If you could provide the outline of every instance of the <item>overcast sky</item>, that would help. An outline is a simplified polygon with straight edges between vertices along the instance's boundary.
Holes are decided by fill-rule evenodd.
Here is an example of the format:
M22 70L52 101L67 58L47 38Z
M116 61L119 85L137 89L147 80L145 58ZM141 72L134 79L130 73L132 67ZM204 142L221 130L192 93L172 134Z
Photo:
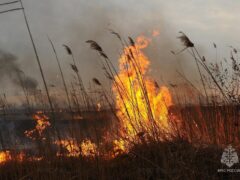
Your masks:
M72 48L79 64L80 73L86 85L92 77L102 77L102 70L98 63L98 56L88 46L85 41L91 39L96 40L105 50L117 65L117 55L119 48L119 42L106 30L109 28L113 29L125 37L130 36L135 37L142 34L149 36L152 30L156 29L160 31L160 36L153 40L153 44L145 51L152 61L151 71L154 77L159 78L167 78L170 82L174 74L175 70L179 68L179 63L185 73L191 76L196 70L190 60L184 56L177 58L172 55L169 51L181 48L180 43L176 38L180 30L185 32L200 49L204 55L211 58L215 56L215 51L212 46L213 41L219 46L219 57L229 57L229 44L240 48L240 39L239 35L240 29L240 1L234 0L209 0L207 1L199 0L97 0L23 0L25 8L30 25L37 47L48 83L60 84L61 82L57 75L58 74L54 57L49 43L47 39L48 34L51 38L55 45L63 66L65 74L71 77L71 73L69 65L71 60L63 49L62 44L67 44ZM18 11L0 14L0 49L13 54L18 57L20 66L27 74L41 81L33 51L21 11ZM5 89L11 89L12 86L3 81L1 87L1 91L5 91ZM4 10L10 8L19 6L19 4L1 7L0 10ZM1 4L8 0L0 0Z

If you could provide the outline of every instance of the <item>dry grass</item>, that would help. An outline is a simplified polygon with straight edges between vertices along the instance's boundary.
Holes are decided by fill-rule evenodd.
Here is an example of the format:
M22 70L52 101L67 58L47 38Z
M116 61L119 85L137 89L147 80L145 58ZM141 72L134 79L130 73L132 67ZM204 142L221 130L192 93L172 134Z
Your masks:
M91 128L87 130L87 125L81 124L82 128L76 124L69 124L63 127L68 131L67 135L68 139L73 139L77 142L82 142L86 136L93 141L101 151L96 156L86 157L82 155L75 157L56 156L57 148L53 145L52 141L66 138L66 134L55 123L53 128L46 131L44 135L46 140L39 137L35 143L34 153L43 157L41 161L26 161L20 162L14 161L10 161L0 166L0 179L197 179L237 179L237 173L225 174L217 173L217 169L225 167L220 163L221 155L225 146L231 144L239 151L240 128L239 127L239 103L238 90L228 84L234 83L238 87L240 70L237 57L231 56L232 64L227 71L218 64L211 64L201 55L188 37L183 32L180 38L185 47L181 52L188 50L196 63L205 95L197 93L194 98L201 99L200 104L187 106L185 102L175 103L180 105L172 106L169 110L169 120L173 133L170 138L159 138L159 135L163 135L162 129L153 125L157 120L153 114L153 110L149 102L148 90L146 87L144 74L141 69L141 66L131 51L127 55L127 63L131 63L137 73L137 82L140 86L142 95L148 118L153 124L149 130L147 138L143 137L145 129L139 131L138 127L134 127L137 135L134 140L125 138L131 146L127 152L122 151L117 153L118 155L113 158L106 158L105 154L113 152L113 144L112 140L119 135L119 116L117 116L114 101L114 97L108 92L99 79L93 77L93 82L96 86L95 88L105 104L100 112L96 109L96 105L99 99L89 95L84 86L72 51L68 46L64 45L68 54L72 57L73 63L71 67L76 76L70 86L64 85L68 103L68 107L65 109L70 109L71 119L76 120L75 116L82 116L86 119L90 119L86 112L92 115L95 121L91 123ZM131 106L138 109L138 103L133 93L129 94L126 90L117 71L112 62L97 42L89 40L91 48L97 51L101 58L101 64L107 79L113 84L123 103L128 120L131 121L131 117L128 113L129 110L123 97L130 101ZM117 36L123 46L131 46L135 47L136 44L133 39L129 37L129 44L117 33L112 31L111 33ZM101 129L98 125L101 119L110 119L111 124ZM62 115L57 107L51 112L45 109L46 114L54 113L55 118ZM203 91L188 81L188 85L198 90L197 92ZM0 132L1 147L4 147L4 138ZM229 70L232 73L230 81L226 74ZM103 139L107 132L110 134L107 141ZM46 103L46 99L41 102L43 107ZM215 99L210 99L213 95L219 97ZM238 54L237 50L233 48L233 53ZM63 84L66 84L62 71ZM64 154L64 149L60 148L60 152ZM234 168L240 167L238 163ZM7 104L2 98L2 103ZM105 114L99 115L105 110ZM138 115L141 117L141 111ZM218 48L215 44L214 48Z
M180 139L169 142L156 142L147 144L137 145L127 154L123 154L111 160L106 160L100 157L94 158L93 159L80 157L78 158L49 158L36 162L26 162L20 163L14 162L10 162L1 167L0 178L4 180L13 179L196 179L197 176L200 179L237 179L238 175L233 173L227 174L221 173L217 173L217 169L225 167L219 161L223 150L215 146L195 147L186 141ZM239 167L238 164L235 168Z

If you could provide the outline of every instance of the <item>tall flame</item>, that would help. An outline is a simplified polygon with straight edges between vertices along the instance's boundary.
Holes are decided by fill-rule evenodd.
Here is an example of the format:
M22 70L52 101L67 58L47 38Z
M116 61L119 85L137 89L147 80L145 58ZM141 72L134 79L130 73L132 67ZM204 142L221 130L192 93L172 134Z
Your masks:
M157 83L147 75L148 69L149 69L150 61L146 55L142 51L146 46L147 48L152 39L141 36L136 39L136 43L132 41L130 46L125 47L123 52L120 57L119 62L119 68L120 72L115 78L115 83L113 87L113 90L116 96L116 103L117 115L120 121L121 127L122 132L125 137L129 138L133 138L137 136L144 136L145 134L152 135L154 131L161 129L169 132L170 128L168 118L168 108L172 103L172 99L169 91L167 87L163 86L159 87Z

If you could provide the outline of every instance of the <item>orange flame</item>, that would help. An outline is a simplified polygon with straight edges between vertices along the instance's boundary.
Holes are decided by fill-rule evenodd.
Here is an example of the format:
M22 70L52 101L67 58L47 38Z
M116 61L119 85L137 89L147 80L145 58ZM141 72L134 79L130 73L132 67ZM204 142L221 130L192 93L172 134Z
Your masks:
M0 154L0 164L3 164L12 159L10 152L11 151L1 151Z
M143 136L146 134L153 135L153 131L161 129L169 132L170 128L168 120L168 108L172 103L172 99L168 88L163 86L159 87L157 83L148 76L147 75L148 70L150 63L149 59L145 56L142 50L148 46L151 41L152 40L143 36L139 36L136 40L135 44L133 44L125 48L119 60L119 66L120 72L115 78L115 82L116 82L113 86L113 90L116 96L116 109L118 110L117 115L120 120L121 127L121 131L124 137L133 139L137 136ZM115 145L120 144L119 149L124 149L124 142L120 141L116 141Z
M113 153L112 157L114 158L116 156L120 155L120 154L128 152L128 150L126 148L126 142L124 140L120 139L121 140L114 140L113 143Z
M97 155L97 148L96 144L92 143L91 141L87 139L83 141L79 144L74 140L73 139L69 139L67 140L63 140L57 141L54 143L64 148L67 152L66 154L61 153L57 153L57 156L62 156L66 155L68 157L79 157L81 155L87 157L92 157L96 155Z
M32 139L36 139L36 135L38 137L42 137L43 135L43 131L44 133L45 129L51 125L49 121L49 117L48 117L41 111L37 111L39 112L35 112L37 113L33 115L33 119L35 120L37 124L36 123L35 129L31 130L28 130L23 133L28 137Z
M0 151L0 165L3 164L4 164L9 161L15 160L16 161L22 162L23 161L25 157L25 153L21 152L16 154L15 152L14 154L8 150L4 151Z
M78 157L80 154L81 153L80 148L76 142L74 140L70 139L71 140L63 140L57 141L54 143L66 149L67 153L67 155L65 156L70 157ZM61 156L64 154L58 153L57 152L57 156Z
M97 155L97 148L96 144L92 143L91 141L87 139L88 140L84 140L81 144L82 155L88 157L93 157Z
M97 105L97 111L100 112L102 107L100 102L98 102Z

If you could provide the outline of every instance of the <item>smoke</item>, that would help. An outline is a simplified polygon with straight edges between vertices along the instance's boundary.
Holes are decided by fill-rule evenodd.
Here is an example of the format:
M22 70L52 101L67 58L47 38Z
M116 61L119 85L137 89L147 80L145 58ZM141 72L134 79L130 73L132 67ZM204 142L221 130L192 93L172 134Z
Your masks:
M185 31L186 28L179 29L174 26L169 26L169 17L164 14L165 8L159 5L160 3L153 2L149 3L140 3L136 0L132 0L127 3L120 1L103 0L101 2L97 0L89 1L74 0L70 3L63 0L44 0L40 1L30 1L25 3L25 6L31 28L41 61L44 73L46 76L47 83L51 83L59 87L62 83L59 77L59 73L54 55L45 34L50 36L53 41L66 77L67 83L72 81L72 70L70 66L71 58L63 49L62 44L70 46L73 51L79 71L85 86L88 86L93 77L98 77L102 82L105 78L98 57L84 41L91 39L97 41L111 59L116 68L118 65L119 52L121 51L121 44L107 29L112 29L117 32L124 38L130 36L134 39L139 35L151 36L153 30L160 30L160 35L154 39L153 44L148 48L144 50L151 61L151 73L158 82L163 78L171 81L175 81L176 72L182 66L193 78L196 71L193 65L183 58L173 56L169 51L181 49L175 46L180 44L176 38L178 36L177 32L181 30ZM21 67L29 74L40 79L39 72L31 45L29 41L29 35L27 34L25 25L21 17L15 17L10 19L8 14L1 22L3 24L1 32L4 35L0 37L0 45L11 52L14 51L21 61L23 63ZM20 82L14 75L15 82ZM17 59L15 62L19 70ZM63 8L66 13L61 13ZM34 85L34 82L28 86ZM19 31L15 30L19 27ZM40 84L43 81L39 80ZM29 79L25 77L24 80Z
M0 82L6 78L9 78L13 84L14 84L18 86L27 90L34 90L37 88L38 84L38 82L34 79L31 77L26 75L21 69L19 63L18 65L18 61L17 57L10 53L5 52L1 50L0 51Z
M109 2L108 7L104 3L99 4L94 1L87 4L88 8L82 8L79 17L85 14L84 19L80 20L76 19L70 21L65 17L61 18L65 36L56 38L56 42L62 40L62 42L67 44L72 48L73 52L77 56L78 60L77 64L85 85L89 84L89 79L96 77L104 81L103 73L99 62L95 52L94 53L84 41L91 39L99 43L99 44L111 59L113 64L118 67L119 52L121 52L121 44L116 37L112 35L109 31L109 28L119 33L121 37L126 39L130 35L134 40L137 36L142 35L151 38L154 30L156 30L160 32L159 36L153 38L151 45L146 49L144 51L151 61L151 75L154 75L154 78L160 81L162 74L164 79L171 81L176 79L176 70L180 71L178 62L180 62L185 66L189 66L189 64L185 65L183 63L185 62L179 60L180 58L173 55L170 51L172 50L181 49L176 44L180 43L177 39L179 28L178 30L174 29L170 30L171 29L165 19L161 16L160 12L156 17L156 13L149 10L140 8L141 4L135 4L135 8L130 8L124 4ZM57 13L56 18L60 19L61 15ZM86 4L82 4L81 8L87 5ZM119 11L115 11L116 7L118 7ZM89 9L91 9L93 13L89 13Z

